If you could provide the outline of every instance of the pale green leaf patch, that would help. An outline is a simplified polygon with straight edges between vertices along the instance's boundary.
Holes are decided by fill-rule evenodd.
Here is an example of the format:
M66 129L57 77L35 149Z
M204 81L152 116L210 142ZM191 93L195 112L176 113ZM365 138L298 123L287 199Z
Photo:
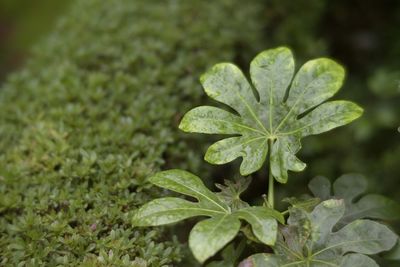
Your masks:
M275 179L283 184L287 181L288 171L301 171L307 166L294 155L301 149L300 139L306 136L322 133L346 124L358 118L362 113L362 109L354 103L347 101L333 101L324 103L338 91L342 84L344 77L344 70L338 63L326 58L321 58L309 61L302 66L294 78L294 60L291 50L285 47L279 47L274 49L266 50L255 57L251 63L250 70L251 84L237 66L229 63L217 64L202 76L200 80L207 95L215 100L232 108L237 114L215 107L205 106L194 108L183 117L179 127L184 131L211 134L221 134L236 135L217 142L209 147L204 158L209 162L215 164L225 164L238 158L242 158L240 169L241 175L247 175L261 169L269 150L271 154L271 170ZM258 100L253 92L253 85L258 94ZM272 140L272 145L268 148L268 140Z

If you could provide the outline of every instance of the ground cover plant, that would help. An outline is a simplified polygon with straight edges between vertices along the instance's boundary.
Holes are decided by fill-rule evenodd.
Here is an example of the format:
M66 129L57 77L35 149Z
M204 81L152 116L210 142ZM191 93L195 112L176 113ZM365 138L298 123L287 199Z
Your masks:
M253 44L259 43L260 29L250 18L258 18L260 9L257 1L243 8L241 1L223 1L210 5L204 1L143 1L119 0L113 1L90 0L74 2L71 10L62 17L53 33L35 47L29 60L22 69L10 75L0 88L0 266L176 266L184 256L184 247L165 229L140 229L131 227L131 214L136 208L149 200L162 195L162 191L150 186L146 179L150 174L171 162L180 161L180 157L195 159L181 164L196 170L198 159L192 156L194 149L179 139L180 134L175 125L178 114L177 106L186 107L199 102L201 98L197 76L212 63L210 59L218 61L239 59L244 53L237 53L239 43L249 53L255 50Z
M220 193L211 192L197 176L183 170L175 169L157 173L148 179L155 185L191 197L189 200L175 197L169 197L152 200L140 208L133 217L133 226L155 226L173 223L195 216L210 217L195 224L189 235L189 246L198 262L203 263L228 244L241 232L250 240L261 243L269 247L269 252L257 253L242 261L239 266L253 267L268 266L378 266L376 262L368 256L391 250L396 244L398 237L388 226L377 220L398 218L399 206L382 196L370 195L355 199L365 191L365 180L353 175L342 176L334 183L333 197L329 182L323 178L317 178L310 182L310 188L315 197L291 198L285 200L290 203L287 210L281 212L275 209L274 182L287 183L289 171L301 171L307 166L295 156L301 147L300 141L303 137L319 134L349 123L361 116L363 109L353 102L340 100L328 101L342 87L345 69L331 59L320 58L306 62L294 76L294 60L291 50L284 46L264 51L257 55L250 64L250 83L238 67L229 63L217 64L201 76L200 80L207 95L223 104L225 108L206 106L197 107L186 113L179 126L182 131L211 134L230 135L209 147L204 160L214 164L224 164L241 157L240 174L245 176L257 171L266 164L269 168L268 191L263 205L253 206L241 200L240 195L248 184L245 180L235 189L235 183L227 183ZM227 259L219 262L212 262L209 266L235 266L238 262Z

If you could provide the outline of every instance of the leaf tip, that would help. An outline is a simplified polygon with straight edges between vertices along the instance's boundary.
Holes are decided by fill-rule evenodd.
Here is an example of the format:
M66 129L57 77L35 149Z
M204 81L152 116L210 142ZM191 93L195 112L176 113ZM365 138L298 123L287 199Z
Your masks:
M187 118L187 116L185 116L189 113L186 113L181 120L178 126L179 129L184 132L189 132L189 124Z
M348 103L349 107L348 122L351 122L359 118L363 115L364 111L364 109L362 107L355 103L354 102L346 101Z

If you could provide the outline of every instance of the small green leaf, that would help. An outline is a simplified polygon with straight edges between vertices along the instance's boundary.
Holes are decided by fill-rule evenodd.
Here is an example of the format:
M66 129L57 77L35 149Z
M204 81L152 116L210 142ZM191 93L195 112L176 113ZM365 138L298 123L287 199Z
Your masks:
M276 241L278 224L276 220L278 220L282 223L284 223L284 219L282 215L278 212L274 210L264 207L250 207L239 210L234 213L241 219L245 220L252 226L252 230L254 234L259 240L265 244L270 245L274 245Z
M133 226L154 226L174 223L184 219L196 216L205 216L212 217L196 224L190 233L189 240L189 245L195 257L198 261L203 262L216 253L236 236L241 226L240 218L248 221L252 227L253 231L261 241L270 245L274 245L277 234L277 220L283 223L285 218L277 211L269 209L265 207L257 207L239 206L232 210L225 202L225 199L216 193L211 192L202 182L198 177L188 172L181 170L171 170L160 172L149 178L150 182L160 187L164 188L196 198L197 202L188 201L180 198L170 197L156 199L146 204L137 210L133 218ZM225 190L231 190L238 199L249 183L243 181L237 184L233 183L227 188L221 187Z
M220 215L200 222L195 225L190 234L189 239L189 246L197 260L202 263L217 252L233 239L237 234L240 228L240 221L236 217L227 215Z
M150 182L160 187L164 188L186 195L193 197L204 203L208 203L211 207L212 206L216 209L224 212L228 212L228 207L221 201L219 199L216 194L215 194L208 189L201 180L200 178L186 171L177 169L173 169L156 173L156 174L149 178Z
M218 197L231 208L232 212L233 211L244 208L249 207L249 204L242 200L240 196L248 187L251 182L251 178L237 177L232 181L225 179L224 181L225 185L219 184L215 184L217 188L222 191L217 193Z
M313 194L315 196L321 199L322 200L326 200L330 198L331 198L331 182L326 177L320 176L318 176L314 178L309 182L308 187Z
M208 162L215 164L224 164L241 157L240 174L245 175L251 174L261 168L270 148L271 158L270 162L272 173L276 180L282 183L287 181L288 171L302 171L306 166L295 155L301 148L300 139L306 136L318 134L346 124L359 117L362 113L362 109L354 103L346 101L335 101L323 103L335 94L341 86L344 76L344 70L340 65L329 59L323 58L312 60L302 66L291 83L294 72L294 60L291 51L285 47L281 47L274 49L266 50L255 57L250 66L250 74L252 82L259 96L259 101L254 94L252 86L238 67L228 63L217 64L201 77L201 82L208 96L232 108L237 114L218 108L206 106L194 108L185 115L179 127L184 131L211 134L220 134L239 135L221 140L210 146L206 153L205 158ZM268 149L268 140L272 140L272 146Z
M133 226L154 226L168 224L177 222L191 217L198 216L213 216L225 213L218 210L211 209L206 206L204 207L200 204L191 202L180 198L167 197L167 198L156 199L142 206L136 213L133 219Z
M335 197L343 199L347 202L351 202L356 198L366 191L368 186L368 183L364 176L363 176L359 174L353 174L349 173L351 174L345 174L338 178L333 184L333 190L335 194Z
M149 178L150 182L158 186L196 198L199 202L193 202L178 198L171 197L156 199L142 206L134 215L132 222L134 226L153 226L174 223L184 219L196 216L208 216L210 217L222 215L226 215L231 213L228 206L219 199L217 195L209 190L198 177L188 172L181 170L170 170L157 173Z
M331 185L329 180L324 177L315 177L309 184L309 188L313 194L323 200L333 198L344 199L346 208L345 213L338 224L339 227L344 225L357 219L367 218L371 219L392 220L400 220L400 204L384 196L375 194L369 194L362 196L366 191L368 186L366 178L359 174L345 174L338 178L333 184L333 195L331 192Z

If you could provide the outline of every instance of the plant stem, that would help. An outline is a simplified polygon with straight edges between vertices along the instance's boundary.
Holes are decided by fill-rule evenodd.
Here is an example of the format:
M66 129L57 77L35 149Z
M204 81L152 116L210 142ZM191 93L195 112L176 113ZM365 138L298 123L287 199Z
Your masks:
M272 175L271 170L269 174L269 178L268 195L268 203L270 204L271 208L274 208L274 179Z
M269 177L268 194L268 202L272 209L273 207L274 209L274 178L272 174L271 163L271 150L273 141L272 140L268 140L269 144Z

